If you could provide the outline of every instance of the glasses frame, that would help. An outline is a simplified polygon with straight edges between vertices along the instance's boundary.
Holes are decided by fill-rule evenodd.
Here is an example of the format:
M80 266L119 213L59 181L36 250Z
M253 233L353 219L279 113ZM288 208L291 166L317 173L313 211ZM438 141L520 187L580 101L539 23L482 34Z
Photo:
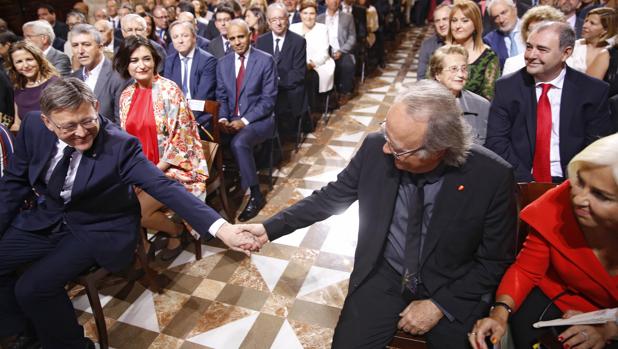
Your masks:
M399 152L396 152L391 142L386 133L386 121L382 121L379 125L380 125L380 130L386 142L386 143L390 150L392 155L398 160L402 160L418 153L421 151L426 150L425 146L423 145L415 149L407 150Z
M87 119L81 121L77 123L66 125L59 125L54 122L51 118L46 116L46 119L53 125L61 131L65 133L74 133L78 128L80 126L85 129L90 129L98 123L98 117L91 117Z

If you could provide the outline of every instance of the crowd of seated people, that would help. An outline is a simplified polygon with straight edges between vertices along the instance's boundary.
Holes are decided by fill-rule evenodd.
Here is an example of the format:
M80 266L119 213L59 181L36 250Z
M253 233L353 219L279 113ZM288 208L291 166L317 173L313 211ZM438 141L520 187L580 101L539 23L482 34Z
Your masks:
M158 180L204 202L208 172L201 141L216 127L222 132L222 141L239 174L238 188L248 196L236 219L242 222L253 220L266 204L266 196L260 186L255 151L278 133L282 136L294 135L303 117L324 111L323 97L335 94L338 106L347 104L361 83L358 70L365 64L383 66L387 39L410 21L420 27L433 20L433 31L420 47L417 77L431 89L446 89L449 93L441 98L456 100L462 118L449 121L471 131L471 139L460 139L462 147L495 154L501 166L511 166L515 182L552 182L561 186L521 213L521 218L533 228L516 263L494 275L484 310L478 307L478 319L452 320L460 315L438 305L445 318L469 325L467 339L473 347L483 348L501 339L508 322L518 347L527 347L542 335L529 328L542 312L553 317L618 306L618 292L615 284L617 240L609 235L617 230L616 135L609 136L618 130L618 100L610 98L618 94L617 10L613 3L582 5L576 0L543 1L522 11L519 2L508 0L481 1L457 0L432 6L421 0L415 4L378 0L350 0L220 1L216 6L202 1L172 0L137 2L108 0L105 7L93 9L92 19L81 2L67 15L65 24L48 3L35 6L38 19L21 25L23 40L7 29L0 33L0 52L5 70L0 74L2 110L0 174L5 172L13 148L11 134L33 123L48 84L67 89L80 82L63 78L70 75L83 83L97 100L94 105L86 95L87 112L95 110L106 120L101 125L90 119L69 123L77 132L86 131L86 135L117 126L137 138L149 172L158 169L164 174ZM167 209L186 211L185 206L161 197L143 180L121 172L125 184L135 186L135 201L140 203L141 226L168 234L167 244L158 256L165 261L173 260L182 250L191 230L210 231L187 216L186 221L172 218ZM570 328L555 334L559 341L571 347L601 347L604 341L616 345L617 328L608 325ZM445 154L435 150L446 145L436 138L428 149L423 143L403 152L387 138L396 131L384 125L381 151L401 162L410 157L440 161ZM588 286L570 272L578 258L596 259L583 274L592 276ZM205 100L216 100L220 105L218 123L213 125L212 116L196 105ZM44 125L62 140L67 127L44 115ZM400 328L414 334L429 333L410 325ZM554 249L562 252L569 261L554 261ZM542 220L549 210L561 221ZM496 281L506 271L499 287ZM558 291L561 286L574 294ZM544 309L550 299L555 305ZM60 109L47 108L56 115Z

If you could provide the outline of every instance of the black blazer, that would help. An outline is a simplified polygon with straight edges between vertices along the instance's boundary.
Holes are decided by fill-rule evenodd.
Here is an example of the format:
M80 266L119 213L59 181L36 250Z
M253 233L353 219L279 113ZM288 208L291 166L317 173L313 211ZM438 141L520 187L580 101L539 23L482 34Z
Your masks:
M278 97L276 109L277 113L290 113L293 115L299 115L306 109L305 100L306 52L306 42L304 38L288 29L283 43L280 47L280 54L276 62L278 75ZM256 48L261 50L274 56L274 46L273 35L270 31L258 37Z
M536 116L537 102L534 78L523 69L501 78L496 82L494 99L491 104L488 122L487 140L485 145L506 160L515 168L516 181L529 182L533 180L531 173L536 137ZM560 141L560 156L563 174L566 178L566 165L580 151L595 140L614 132L614 127L611 122L608 104L608 84L567 67L561 98L559 135Z
M515 199L515 184L511 167L495 154L480 146L473 145L469 157L461 168L446 167L441 189L437 196L422 253L420 268L421 277L430 297L458 320L462 322L472 316L479 317L483 316L505 270L513 262L517 215ZM353 271L350 277L349 294L354 292L382 258L384 247L394 210L401 172L395 167L393 157L382 152L385 141L381 134L375 133L369 135L349 164L338 176L336 180L301 201L270 218L264 222L270 241L343 211L355 201L359 202L359 231Z
M220 34L213 39L210 40L210 44L208 46L207 52L209 53L217 59L219 59L225 55L225 48L223 44L223 39Z

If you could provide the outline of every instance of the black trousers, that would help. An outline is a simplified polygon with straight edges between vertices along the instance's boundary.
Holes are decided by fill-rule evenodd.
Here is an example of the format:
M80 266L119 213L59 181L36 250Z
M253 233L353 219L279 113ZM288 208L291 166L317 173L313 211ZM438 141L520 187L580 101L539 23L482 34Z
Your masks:
M390 266L387 262L383 261L354 292L347 296L334 334L332 349L343 348L366 349L384 348L391 340L397 329L397 324L400 319L399 314L414 298L409 292L401 293L401 275ZM463 323L456 320L451 322L444 316L435 327L425 335L430 349L465 349L470 348L467 337L467 333L472 327L474 323L481 315L477 317L472 316Z
M73 306L64 288L66 283L94 264L93 251L67 230L51 232L27 232L10 227L0 239L0 337L15 335L25 330L27 321L32 323L43 347L47 349L62 349L83 348L85 345L83 329L77 322ZM26 266L31 263L19 277L16 272L18 268Z
M355 67L354 56L350 53L342 53L341 57L335 61L335 83L337 87L339 93L352 93L354 89Z

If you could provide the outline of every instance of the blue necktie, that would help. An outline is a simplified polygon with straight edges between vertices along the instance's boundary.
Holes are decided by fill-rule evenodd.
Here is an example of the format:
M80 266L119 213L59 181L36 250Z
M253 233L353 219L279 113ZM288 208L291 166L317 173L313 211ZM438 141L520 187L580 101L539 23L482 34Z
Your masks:
M518 49L515 32L513 29L509 34L509 37L511 42L510 44L510 48L509 57L512 57L518 55Z
M182 60L183 69L182 84L182 89L183 93L186 97L188 93L188 67L189 57L184 57L180 60Z

